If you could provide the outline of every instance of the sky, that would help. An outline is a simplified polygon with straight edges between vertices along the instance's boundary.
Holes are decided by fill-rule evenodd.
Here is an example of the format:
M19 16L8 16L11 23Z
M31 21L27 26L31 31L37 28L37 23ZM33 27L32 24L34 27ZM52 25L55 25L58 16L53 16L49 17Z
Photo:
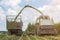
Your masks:
M17 15L22 8L26 5L30 5L34 7L43 12L44 15L47 15L54 19L54 21L55 23L60 22L60 0L0 0L0 31L6 31L7 30L6 27L7 23L6 25L6 16L9 15ZM23 23L23 28L22 29L23 31L26 30L27 26L27 24L31 22L32 23L34 23L36 19L36 17L41 16L39 15L42 15L33 9L27 8L25 9L24 9L21 15Z

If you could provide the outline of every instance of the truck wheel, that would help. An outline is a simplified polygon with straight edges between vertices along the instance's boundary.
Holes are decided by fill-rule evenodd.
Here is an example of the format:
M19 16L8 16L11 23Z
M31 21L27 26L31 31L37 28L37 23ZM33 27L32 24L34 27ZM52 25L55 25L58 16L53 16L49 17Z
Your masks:
M22 35L22 31L20 30L19 29L17 35L20 36Z
M11 33L12 32L8 31L8 35L11 35Z

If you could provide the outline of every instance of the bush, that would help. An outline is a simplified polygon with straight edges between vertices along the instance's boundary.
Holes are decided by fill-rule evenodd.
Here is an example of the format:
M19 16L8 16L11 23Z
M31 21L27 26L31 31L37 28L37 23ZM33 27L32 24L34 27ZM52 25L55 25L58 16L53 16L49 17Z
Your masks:
M54 25L59 35L60 33L60 23L57 23Z

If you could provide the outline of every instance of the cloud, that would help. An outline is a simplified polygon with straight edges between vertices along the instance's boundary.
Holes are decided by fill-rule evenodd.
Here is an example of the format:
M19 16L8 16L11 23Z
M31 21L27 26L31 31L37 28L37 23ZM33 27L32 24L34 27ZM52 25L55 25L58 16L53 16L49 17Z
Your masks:
M0 9L0 14L5 12L3 10L1 6Z
M4 9L3 11L2 7L0 7L0 16L4 15Z
M0 6L0 21L4 20L4 12L2 8Z
M9 5L16 6L20 3L21 3L21 0L10 0L6 2L9 2Z
M4 31L5 30L6 32L6 16L5 15L1 13L0 16L0 31Z
M10 7L7 12L7 15L17 15L17 14L16 10L11 9Z
M50 4L50 5L54 5L52 6L56 5L60 5L60 0L52 0Z
M24 0L27 2L33 2L37 0L35 0Z
M5 30L6 32L6 18L3 10L0 6L0 31L4 31Z
M0 3L1 7L4 7L4 10L1 11L7 10L5 12L5 14L9 15L13 14L11 15L16 15L19 11L20 9L21 11L21 7L19 5L21 2L21 0L1 0Z
M43 5L45 6L38 8L46 15L48 15L54 19L54 22L60 22L60 0L52 0L52 3L51 1L49 5Z
M21 4L21 0L2 0L0 3L0 5L11 6L17 6L20 2Z

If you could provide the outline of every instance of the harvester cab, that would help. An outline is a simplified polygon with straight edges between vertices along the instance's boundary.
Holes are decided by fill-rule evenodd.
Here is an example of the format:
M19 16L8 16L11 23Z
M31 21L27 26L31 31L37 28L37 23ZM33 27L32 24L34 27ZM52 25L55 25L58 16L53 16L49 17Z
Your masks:
M39 35L43 34L41 35L57 35L57 31L54 27L54 23L53 19L46 15L45 17L45 14L43 18L43 16L39 16L36 20L36 26L37 24L36 28L37 26L37 34Z

